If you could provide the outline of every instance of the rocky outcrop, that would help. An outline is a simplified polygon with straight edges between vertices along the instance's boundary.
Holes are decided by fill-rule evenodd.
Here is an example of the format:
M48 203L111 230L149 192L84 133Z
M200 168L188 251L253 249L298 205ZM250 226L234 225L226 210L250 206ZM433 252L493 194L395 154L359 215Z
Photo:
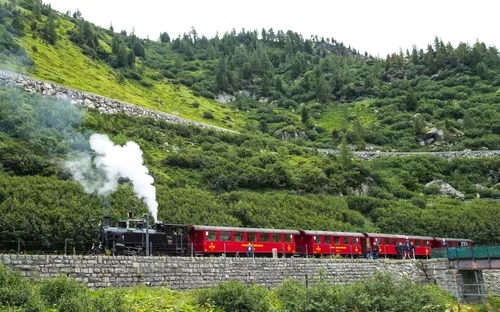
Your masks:
M304 131L288 131L284 130L286 131L281 131L281 140L289 140L306 139L307 137L307 133ZM278 136L280 131L280 130L278 130L277 133Z
M439 188L439 192L444 195L463 200L465 197L463 193L455 189L450 185L442 180L435 180L430 182L425 185L426 188L433 187L431 186L435 185Z
M110 114L123 113L135 116L150 117L159 120L163 120L170 123L191 125L203 128L209 128L221 131L237 133L234 131L207 124L186 119L173 115L148 109L124 102L82 91L62 86L49 82L39 80L23 75L4 70L0 70L0 85L17 85L22 87L26 91L32 93L38 93L47 96L52 96L69 101L74 104L80 104L86 109L97 109L102 113Z

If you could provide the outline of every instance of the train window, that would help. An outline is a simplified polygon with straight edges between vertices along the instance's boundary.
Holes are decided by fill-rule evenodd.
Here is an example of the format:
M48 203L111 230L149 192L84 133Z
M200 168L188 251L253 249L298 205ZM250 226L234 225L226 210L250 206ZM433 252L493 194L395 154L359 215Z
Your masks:
M209 241L216 241L217 239L217 233L212 231L207 231L206 234L206 240Z
M127 228L127 222L125 221L120 221L118 224L118 228Z
M220 235L220 240L223 241L230 241L230 232L221 232Z
M429 241L425 240L424 242L424 246L427 247L429 246Z
M320 244L321 242L321 236L317 235L313 237L315 245L316 244Z
M268 242L270 241L270 237L268 233L261 233L260 236L260 241L263 242Z
M385 246L390 245L390 238L384 238L384 245L387 245Z
M331 242L331 237L329 236L324 236L324 243L326 244L330 244Z
M287 242L292 242L292 235L285 234L284 237L284 241Z
M243 233L236 233L238 232L234 233L234 241L238 242L242 242L243 240Z
M398 239L393 238L392 241L392 242L394 246L398 245Z
M247 234L248 242L257 242L257 237L256 233L249 233Z
M355 244L359 244L359 239L360 238L356 237L354 239L353 237L354 243Z
M415 246L421 246L421 240L415 240Z
M344 244L346 245L350 244L350 237L344 237L343 240Z
M334 244L336 245L340 244L340 237L336 236L334 238Z
M282 242L282 238L281 235L283 234L272 234L272 242Z
M461 246L468 246L467 242L460 242Z

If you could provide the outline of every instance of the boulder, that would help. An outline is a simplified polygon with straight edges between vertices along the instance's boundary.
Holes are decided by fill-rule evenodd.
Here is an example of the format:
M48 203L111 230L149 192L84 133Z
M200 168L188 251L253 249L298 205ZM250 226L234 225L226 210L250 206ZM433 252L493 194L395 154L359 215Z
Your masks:
M434 134L434 139L435 141L439 141L444 139L444 132L442 130L438 130L437 133Z
M437 134L439 130L436 128L432 128L431 130L427 131L424 135L424 140L427 140L431 138L434 138L435 134Z
M465 197L463 193L455 189L450 185L442 180L435 180L430 182L425 185L426 188L433 186L431 185L436 185L439 187L440 191L441 194L455 198L459 199L464 200Z

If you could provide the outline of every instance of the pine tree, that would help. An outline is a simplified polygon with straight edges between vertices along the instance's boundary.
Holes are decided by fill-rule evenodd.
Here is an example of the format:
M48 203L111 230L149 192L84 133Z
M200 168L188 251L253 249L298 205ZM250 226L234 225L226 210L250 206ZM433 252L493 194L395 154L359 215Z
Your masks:
M50 44L55 45L58 39L58 36L56 30L56 18L55 13L51 11L49 14L46 24L44 28L45 33L44 31L45 38Z
M114 54L118 54L120 45L121 41L122 43L121 37L117 34L115 34L112 39L112 53Z
M309 121L309 116L310 118L308 110L306 106L304 106L301 111L301 122L305 125L307 125Z
M418 100L413 89L410 89L408 92L407 96L405 98L405 106L407 111L414 111L417 109L418 105Z
M133 50L136 56L143 57L145 57L145 50L141 40L137 39L136 39L133 44Z
M229 89L229 83L227 75L226 63L225 59L222 55L219 59L218 65L216 69L216 81L217 85L220 90L225 91Z
M136 59L136 57L134 51L131 49L128 54L127 60L128 58L128 64L130 67L134 67Z
M366 132L361 122L356 118L354 122L353 128L354 140L356 145L360 148L365 148L363 147L367 144L366 143L364 139L366 135Z
M348 168L352 166L354 155L353 151L350 149L347 143L346 135L344 134L343 138L342 139L339 152L342 164L343 164L345 168Z
M171 42L169 41L171 40L167 32L162 32L160 35L160 42L165 43Z
M125 43L123 42L121 43L120 43L116 61L117 61L117 66L120 67L124 67L128 65L128 56L127 47Z
M466 129L471 129L475 127L474 121L469 111L466 111L464 115L463 122L463 128Z
M35 20L40 20L41 18L41 7L42 5L40 0L34 0L33 2L33 6L32 10L33 16Z
M12 22L12 26L16 31L19 36L24 36L24 23L21 17L20 11L16 10L13 12L14 16Z
M316 86L316 91L317 97L321 104L322 103L327 103L330 97L330 92L331 94L330 88L327 81L322 73L320 73L318 79Z

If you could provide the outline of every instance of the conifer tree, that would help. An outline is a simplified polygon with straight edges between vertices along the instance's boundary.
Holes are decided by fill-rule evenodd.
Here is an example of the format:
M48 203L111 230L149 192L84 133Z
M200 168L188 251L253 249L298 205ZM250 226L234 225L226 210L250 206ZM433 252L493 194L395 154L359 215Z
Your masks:
M469 111L466 111L464 115L463 121L463 125L464 129L470 129L474 128L474 121Z
M166 43L170 42L170 38L167 32L162 32L160 35L160 40L162 43Z
M117 34L115 34L112 39L112 53L114 54L118 54L119 50L120 44L122 41L119 35Z
M133 44L133 50L136 56L143 57L145 57L145 50L141 40L137 39L136 39Z
M34 19L36 20L40 20L41 18L41 7L42 5L40 0L34 0L33 2L33 6L32 10Z
M130 67L134 67L136 59L136 57L134 51L131 49L128 54L128 64Z
M127 47L125 43L123 42L121 43L120 43L116 61L117 61L117 66L120 67L124 67L128 65L128 56Z
M56 30L56 18L55 13L51 11L49 14L47 21L44 28L44 32L45 38L50 44L55 45L58 39L58 36Z
M353 151L348 147L346 136L344 132L344 134L341 143L339 152L342 164L343 164L345 168L347 168L351 167L353 161L354 155Z
M306 106L304 106L301 111L301 122L306 125L308 124L309 118L309 114L308 110Z

